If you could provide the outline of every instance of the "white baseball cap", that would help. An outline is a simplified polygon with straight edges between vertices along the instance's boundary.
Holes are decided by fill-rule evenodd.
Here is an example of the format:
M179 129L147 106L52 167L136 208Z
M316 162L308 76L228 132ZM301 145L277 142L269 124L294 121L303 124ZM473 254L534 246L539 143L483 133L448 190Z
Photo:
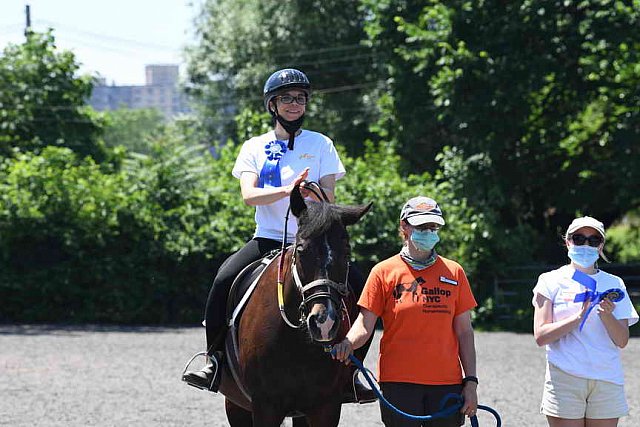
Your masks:
M406 220L411 226L416 226L431 222L440 225L446 225L440 207L433 199L427 197L419 196L410 199L406 202L401 211L400 220Z
M605 229L603 223L592 217L588 216L584 216L574 219L568 227L566 235L567 237L572 234L577 230L583 227L588 227L592 228L598 232L604 240L606 238L605 233Z

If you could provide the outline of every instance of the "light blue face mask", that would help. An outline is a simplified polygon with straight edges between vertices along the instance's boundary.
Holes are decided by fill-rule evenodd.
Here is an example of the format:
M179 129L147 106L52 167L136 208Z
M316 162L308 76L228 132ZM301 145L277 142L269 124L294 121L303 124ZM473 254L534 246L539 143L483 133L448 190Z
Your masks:
M421 231L414 229L411 234L411 240L417 249L423 251L431 251L440 240L437 231L433 231L429 230Z
M588 268L593 266L599 257L599 252L598 248L586 245L578 246L573 245L568 247L568 257L575 263L584 268Z

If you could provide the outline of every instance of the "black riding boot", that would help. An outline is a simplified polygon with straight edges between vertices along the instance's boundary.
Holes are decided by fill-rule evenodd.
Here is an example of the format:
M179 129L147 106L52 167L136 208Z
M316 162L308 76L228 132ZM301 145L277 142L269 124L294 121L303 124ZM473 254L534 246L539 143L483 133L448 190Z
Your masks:
M220 372L222 365L224 354L224 341L227 331L226 327L217 334L213 344L210 347L207 353L209 359L206 365L201 369L197 371L188 371L183 374L182 379L190 385L197 388L217 393L220 382L221 376Z

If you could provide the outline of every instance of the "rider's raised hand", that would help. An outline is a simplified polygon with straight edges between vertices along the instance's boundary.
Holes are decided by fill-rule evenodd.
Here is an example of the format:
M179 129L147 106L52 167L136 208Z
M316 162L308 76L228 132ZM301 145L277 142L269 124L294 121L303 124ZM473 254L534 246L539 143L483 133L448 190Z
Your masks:
M307 167L299 174L289 186L287 186L287 194L291 194L292 190L297 186L300 186L301 195L305 198L308 193L308 190L304 189L301 184L306 181L307 178L309 173L309 168Z

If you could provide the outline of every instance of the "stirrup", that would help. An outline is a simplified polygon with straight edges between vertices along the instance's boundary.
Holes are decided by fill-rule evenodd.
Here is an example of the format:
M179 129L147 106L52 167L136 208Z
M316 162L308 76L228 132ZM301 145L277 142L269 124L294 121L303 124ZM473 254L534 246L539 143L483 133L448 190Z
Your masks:
M358 381L358 376L360 372L357 368L353 372L351 383L351 387L355 401L354 403L363 404L371 403L377 401L378 398L374 389L368 389L370 392L370 396L361 396L358 392L356 385L357 380L361 385L361 386L365 387L365 383L361 381Z
M219 370L219 364L217 359L206 352L197 353L188 361L183 370L181 379L189 385L202 390L214 391L213 388L216 382L216 378L220 375ZM204 356L207 360L213 367L213 371L214 373L210 383L206 388L200 385L189 382L185 379L185 375L188 371L189 367L198 356Z

